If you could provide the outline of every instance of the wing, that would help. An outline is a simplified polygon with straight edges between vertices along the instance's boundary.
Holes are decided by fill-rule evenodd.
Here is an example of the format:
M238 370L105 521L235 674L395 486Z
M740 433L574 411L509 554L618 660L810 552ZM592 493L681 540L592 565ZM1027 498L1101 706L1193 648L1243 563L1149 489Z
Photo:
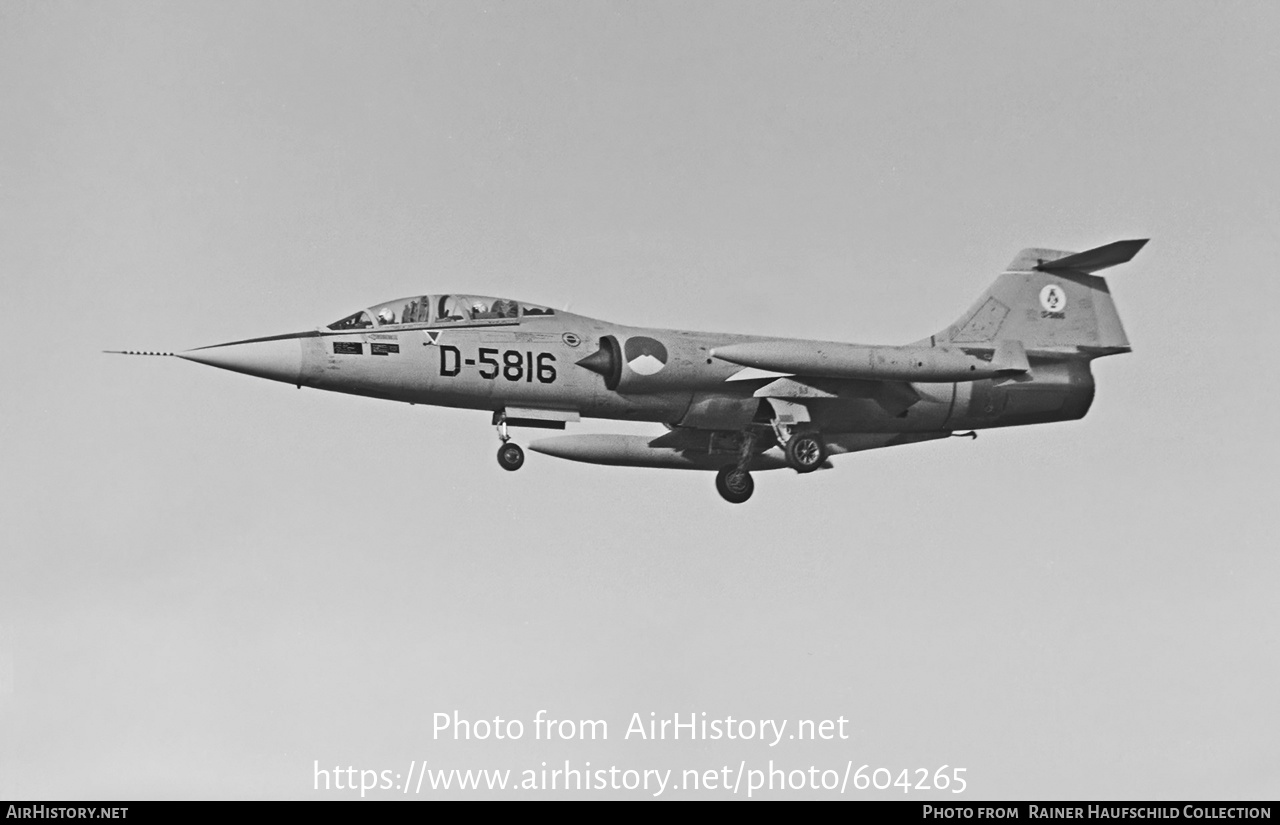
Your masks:
M784 408L784 404L807 406L808 402L823 400L841 400L864 399L874 401L892 416L900 415L921 399L919 394L908 382L846 379L829 379L800 376L790 376L775 379L754 390L753 397L769 400L776 410Z

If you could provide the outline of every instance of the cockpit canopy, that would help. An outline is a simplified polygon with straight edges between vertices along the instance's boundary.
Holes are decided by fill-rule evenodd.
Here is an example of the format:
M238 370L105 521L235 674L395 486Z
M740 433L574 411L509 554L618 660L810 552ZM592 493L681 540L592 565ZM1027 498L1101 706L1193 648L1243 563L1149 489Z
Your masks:
M416 296L386 302L350 315L328 326L332 330L353 330L411 324L417 325L519 323L522 318L555 315L554 310L542 306L500 298L454 294Z

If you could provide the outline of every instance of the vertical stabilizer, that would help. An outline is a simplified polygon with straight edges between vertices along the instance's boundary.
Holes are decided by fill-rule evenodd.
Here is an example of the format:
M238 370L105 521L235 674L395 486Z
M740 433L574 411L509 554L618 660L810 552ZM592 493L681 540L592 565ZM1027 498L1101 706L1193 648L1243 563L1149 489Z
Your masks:
M934 337L937 344L994 345L1004 341L1019 341L1025 350L1057 350L1099 355L1130 351L1130 346L1105 279L1091 273L1130 260L1147 241L1130 239L1079 253L1034 248L1023 250L962 318Z

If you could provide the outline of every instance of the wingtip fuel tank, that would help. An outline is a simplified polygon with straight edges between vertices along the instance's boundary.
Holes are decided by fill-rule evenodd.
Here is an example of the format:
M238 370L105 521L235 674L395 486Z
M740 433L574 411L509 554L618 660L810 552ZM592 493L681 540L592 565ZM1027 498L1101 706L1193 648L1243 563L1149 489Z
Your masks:
M936 382L971 382L1029 370L1023 354L1020 361L1011 345L1005 346L1005 357L997 360L995 348L972 348L909 346L902 347L870 346L832 342L804 342L784 340L733 344L711 349L713 357L745 367L775 372L826 378L877 381Z

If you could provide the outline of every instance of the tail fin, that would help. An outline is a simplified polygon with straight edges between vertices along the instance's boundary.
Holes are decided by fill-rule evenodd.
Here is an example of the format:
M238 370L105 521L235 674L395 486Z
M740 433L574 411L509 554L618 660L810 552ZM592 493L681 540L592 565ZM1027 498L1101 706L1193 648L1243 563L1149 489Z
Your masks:
M990 345L1000 341L1020 341L1025 350L1069 350L1099 356L1131 350L1105 279L1091 273L1131 260L1147 241L1128 239L1079 253L1042 249L1023 249L1007 269L965 315L933 338L936 343Z

